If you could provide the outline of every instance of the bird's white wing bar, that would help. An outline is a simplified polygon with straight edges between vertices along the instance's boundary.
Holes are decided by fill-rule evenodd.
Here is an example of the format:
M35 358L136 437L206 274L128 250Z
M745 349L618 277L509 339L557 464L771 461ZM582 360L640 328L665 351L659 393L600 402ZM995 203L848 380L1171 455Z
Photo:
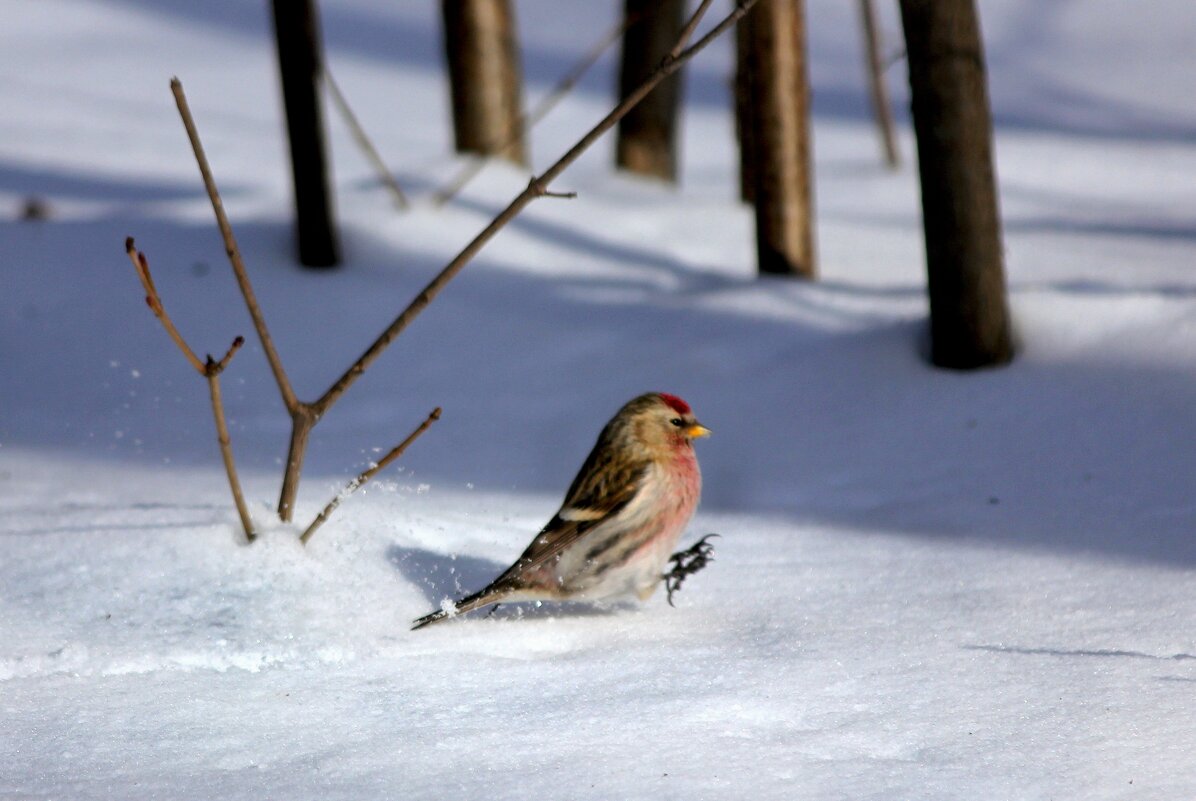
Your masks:
M593 521L601 519L609 514L609 510L581 507L564 507L558 513L558 517L564 521L575 522L582 522Z

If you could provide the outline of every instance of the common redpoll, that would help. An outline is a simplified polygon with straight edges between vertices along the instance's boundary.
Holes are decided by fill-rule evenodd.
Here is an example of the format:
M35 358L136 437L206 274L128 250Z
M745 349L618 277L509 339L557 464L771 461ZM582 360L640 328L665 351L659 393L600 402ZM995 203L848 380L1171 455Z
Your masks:
M484 589L413 622L413 630L491 604L507 601L548 600L602 600L631 595L646 601L664 577L662 570L699 501L702 480L691 440L709 435L710 431L696 421L687 402L667 393L647 393L628 402L606 425L569 489L561 507L515 563Z

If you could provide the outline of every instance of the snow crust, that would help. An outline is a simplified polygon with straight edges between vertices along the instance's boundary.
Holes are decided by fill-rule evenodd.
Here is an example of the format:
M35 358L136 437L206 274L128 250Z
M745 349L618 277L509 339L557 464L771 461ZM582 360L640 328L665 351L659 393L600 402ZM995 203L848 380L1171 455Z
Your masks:
M868 118L854 3L809 3L821 281L808 284L754 278L751 216L736 201L734 138L726 92L731 49L722 41L688 71L683 185L675 190L611 174L606 141L557 182L577 200L540 200L496 239L322 421L313 436L295 526L272 516L289 427L227 266L166 82L181 77L268 320L301 398L320 394L439 268L527 182L518 170L494 165L446 209L419 200L454 173L435 4L322 0L330 68L417 206L398 215L339 120L329 114L347 264L335 273L298 272L290 262L289 186L266 5L225 0L42 0L0 5L0 577L0 798L266 798L1189 799L1196 797L1196 500L1196 227L1196 113L1189 100L1196 22L1186 1L1160 0L1127 15L1124 3L983 2L1018 361L1007 368L966 375L936 371L924 363L925 298L913 138L902 125L903 170L885 172ZM685 543L717 531L715 562L674 599L610 608L518 604L411 633L409 621L492 579L551 514L602 424L627 398L650 389L684 396L715 436L698 444L706 497ZM122 246L129 234L147 254L166 307L197 350L220 354L238 333L248 341L223 377L233 443L262 540L243 546L220 464L205 389L149 315ZM526 1L518 4L532 102L613 22L617 5ZM544 167L607 110L615 66L609 56L533 135L533 162ZM380 478L348 498L304 550L296 537L325 502L439 404L445 416ZM50 220L17 220L30 195L48 203ZM901 63L888 76L899 105L905 100ZM896 48L898 24L886 6L885 31Z

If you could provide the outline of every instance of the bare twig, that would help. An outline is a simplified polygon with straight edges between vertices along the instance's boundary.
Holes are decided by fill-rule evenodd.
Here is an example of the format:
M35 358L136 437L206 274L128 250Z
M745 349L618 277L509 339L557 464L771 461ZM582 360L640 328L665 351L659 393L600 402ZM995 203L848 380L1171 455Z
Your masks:
M546 197L562 199L575 199L578 193L574 191L560 192L552 191L542 184L534 179L529 182L529 186L535 193L535 197Z
M231 442L224 413L219 376L234 354L243 345L244 338L238 335L223 359L216 363L209 355L205 368L205 376L209 385L209 390L220 449L236 507L248 540L252 542L255 538L252 521L241 491L231 448Z
M686 45L692 37L700 22L711 4L713 0L702 0L699 6L683 28L676 43L669 53L669 58L674 59L678 58Z
M732 12L692 45L685 46L711 0L704 1L686 26L674 50L636 90L627 94L618 105L540 176L532 178L528 186L440 271L345 372L313 403L300 402L295 396L274 346L254 295L217 191L180 83L176 77L171 85L222 233L229 258L292 421L292 431L278 507L282 521L291 520L305 453L312 428L341 396L496 234L509 223L533 200L550 194L549 185L599 138L611 128L663 80L678 70L682 65L737 22L754 6L757 0L738 0Z
M288 523L292 520L295 500L297 493L307 446L311 432L319 417L312 411L310 405L305 403L300 406L292 416L292 429L277 510L281 520Z
M279 514L283 521L290 521L293 502L310 432L318 417L307 404L299 400L295 394L268 329L255 295L208 163L180 81L175 77L171 82L171 88L190 141L224 241L225 249L241 292L277 384L284 404L292 420L292 431L279 507Z
M325 63L323 70L323 76L330 95L345 121L353 137L377 173L383 184L389 188L394 197L396 206L401 209L408 209L409 203L397 180L387 166L371 141Z
M859 0L859 4L864 37L864 45L872 108L879 132L886 165L891 169L897 169L900 164L900 155L896 143L891 106L890 106L882 61L880 35L873 0Z
M133 237L126 237L126 249L146 293L146 303L187 360L201 375L205 373L205 366L185 341L162 305L151 275L147 259L143 253L136 250Z
M513 143L518 141L550 112L576 85L584 75L602 56L611 45L619 40L628 29L642 19L643 14L633 14L626 17L604 35L538 103L534 108L522 114L508 142L504 143L498 152L502 152ZM491 160L481 157L475 157L465 164L455 177L432 196L433 205L440 206L452 199L489 164Z
M171 89L190 141L224 241L226 252L255 328L287 409L294 416L301 405L294 392L271 337L251 284L208 163L180 81L177 77L171 80Z
M218 373L223 371L234 355L244 345L244 337L237 336L224 356L217 362L213 363L212 357L208 354L207 361L208 363L204 369L213 370Z
M441 417L441 407L436 407L420 425L405 439L386 454L383 458L349 482L344 489L332 499L312 522L300 537L300 542L305 546L316 531L339 505L342 500L368 481L404 453L406 449L436 421Z
M205 363L201 362L183 338L164 309L153 281L146 256L136 249L133 238L126 238L126 250L146 292L146 302L172 339L196 371L207 380L219 444L231 491L247 539L252 542L256 536L238 479L231 447L231 442L225 417L219 381L219 376L243 344L243 337L237 336L223 358L218 361L208 355Z

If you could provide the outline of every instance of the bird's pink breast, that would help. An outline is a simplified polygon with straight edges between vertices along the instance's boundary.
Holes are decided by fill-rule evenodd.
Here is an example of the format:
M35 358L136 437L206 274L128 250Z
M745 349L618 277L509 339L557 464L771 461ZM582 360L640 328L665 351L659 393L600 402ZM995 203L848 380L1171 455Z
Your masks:
M656 572L660 572L697 507L701 491L701 474L692 447L687 444L677 450L676 457L663 472L659 480L661 486L653 489L661 494L656 531L636 552L630 561L645 560L654 564Z
M658 462L646 477L635 499L619 513L619 519L600 526L567 551L555 565L555 582L567 596L594 600L635 594L641 597L659 584L664 567L698 504L701 488L701 476L692 448L688 443L681 443L667 461ZM621 556L613 564L604 558L621 552ZM597 556L591 556L598 545Z

